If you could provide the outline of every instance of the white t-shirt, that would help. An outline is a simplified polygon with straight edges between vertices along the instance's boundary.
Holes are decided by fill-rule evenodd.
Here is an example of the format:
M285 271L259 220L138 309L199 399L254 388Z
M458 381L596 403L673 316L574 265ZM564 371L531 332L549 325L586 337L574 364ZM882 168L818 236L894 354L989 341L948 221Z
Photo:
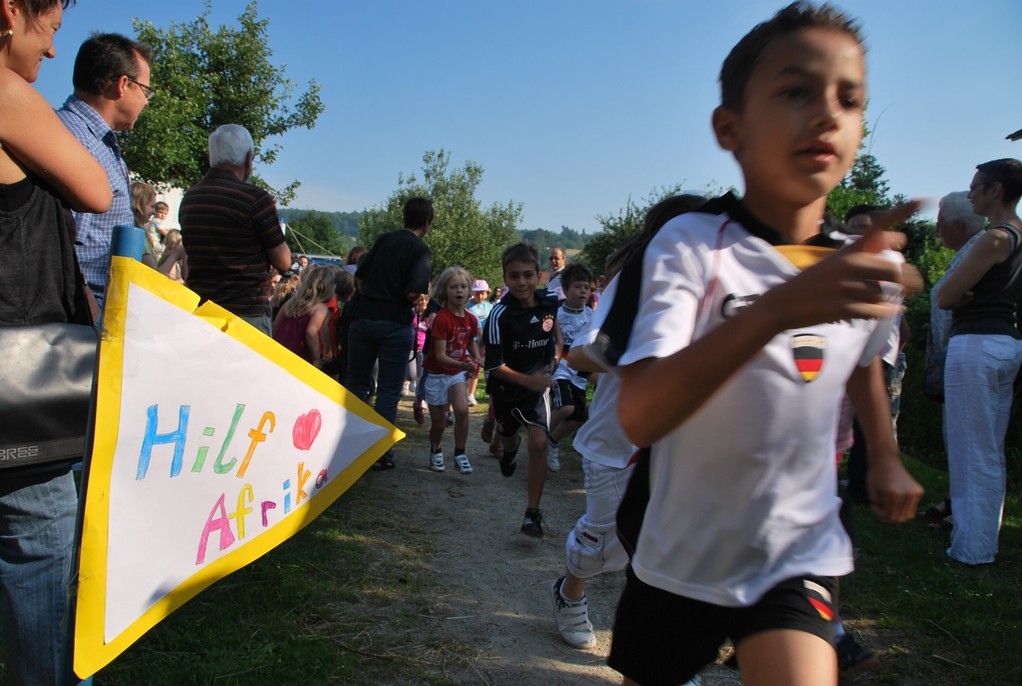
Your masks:
M573 311L562 303L558 310L557 319L562 338L564 350L569 350L580 335L585 335L588 331L595 312L590 308L583 305L580 311ZM584 390L587 386L587 379L580 376L577 371L569 367L563 356L553 374L553 380L559 380L564 379L568 380L577 387Z
M589 407L589 418L578 430L573 441L573 446L584 458L608 467L622 469L627 466L637 447L628 440L618 419L617 405L620 382L615 373L602 374ZM579 348L586 347L588 352L597 335L605 313L610 309L617 283L613 278L601 298L601 306L594 314L590 327L575 338L572 347Z
M886 337L874 321L854 320L797 329L779 334L722 386L693 416L651 447L651 494L632 565L637 576L648 584L678 595L724 606L749 606L782 580L801 575L841 576L853 570L851 545L838 517L834 447L838 413L848 377L866 352L874 356ZM665 358L697 339L714 335L714 328L766 291L800 272L773 244L780 236L755 222L730 195L710 202L701 210L672 219L656 234L644 253L638 309L620 367L649 357ZM741 216L757 235L739 224L734 216ZM684 384L685 379L663 379L666 384Z

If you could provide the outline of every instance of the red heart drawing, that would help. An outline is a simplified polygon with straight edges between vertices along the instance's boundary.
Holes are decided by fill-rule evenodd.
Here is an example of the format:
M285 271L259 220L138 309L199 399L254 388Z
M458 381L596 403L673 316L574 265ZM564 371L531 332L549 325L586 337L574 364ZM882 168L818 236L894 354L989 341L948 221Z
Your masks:
M299 416L294 425L292 433L294 446L299 449L305 451L309 450L319 433L322 425L322 417L318 410L314 409L306 413Z

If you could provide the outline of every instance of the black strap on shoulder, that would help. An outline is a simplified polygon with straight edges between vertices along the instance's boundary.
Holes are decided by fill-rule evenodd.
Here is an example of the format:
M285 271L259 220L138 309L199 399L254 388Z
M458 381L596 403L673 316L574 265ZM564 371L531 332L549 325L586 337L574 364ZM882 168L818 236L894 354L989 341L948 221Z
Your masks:
M997 225L995 228L1006 230L1010 237L1011 235L1012 244L1011 253L1014 253L1019 246L1020 238L1019 229L1007 224Z

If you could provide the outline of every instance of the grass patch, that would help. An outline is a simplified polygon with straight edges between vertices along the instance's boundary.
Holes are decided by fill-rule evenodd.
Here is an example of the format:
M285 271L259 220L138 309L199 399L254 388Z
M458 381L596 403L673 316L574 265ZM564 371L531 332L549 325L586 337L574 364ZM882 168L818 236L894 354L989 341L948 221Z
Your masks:
M375 501L368 481L359 482L308 527L263 558L220 581L152 629L97 676L97 683L114 686L201 684L228 686L255 683L375 684L445 684L444 664L451 656L471 653L451 643L451 638L433 629L429 621L429 563L434 553L424 533L416 529L414 514L403 512L392 503Z
M896 527L879 523L866 505L856 509L856 546L859 554L855 573L841 582L841 612L851 626L865 635L870 646L881 648L882 668L875 674L860 678L856 683L914 685L930 684L957 685L1022 683L1022 658L1017 647L1022 619L1022 523L1018 493L1009 493L997 564L973 568L951 562L945 553L949 534L930 529L922 518ZM939 500L947 491L947 474L907 457L907 466L928 491L924 503Z

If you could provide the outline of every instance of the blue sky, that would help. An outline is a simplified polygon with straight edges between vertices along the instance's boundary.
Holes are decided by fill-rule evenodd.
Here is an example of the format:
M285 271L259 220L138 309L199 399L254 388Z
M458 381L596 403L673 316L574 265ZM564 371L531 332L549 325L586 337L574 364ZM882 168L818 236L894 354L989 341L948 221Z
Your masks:
M275 164L258 172L275 186L297 178L303 183L293 207L333 211L361 210L382 203L397 186L398 175L419 172L424 151L446 148L456 167L471 159L486 170L477 196L485 204L513 200L524 204L523 228L597 230L596 215L614 214L631 197L641 201L655 188L678 183L691 190L742 185L736 163L716 146L708 122L718 100L717 73L727 52L755 23L767 18L784 3L755 0L514 0L375 0L320 2L261 0L258 15L268 19L273 58L299 86L316 79L326 108L315 129L292 131L279 140L283 149ZM1022 61L1022 1L1013 0L849 0L837 4L862 21L868 45L870 150L886 169L892 191L914 197L935 197L967 187L977 163L1000 157L1022 157L1022 141L1011 143L1004 136L1022 127L1022 92L1017 71ZM158 27L189 21L202 12L203 0L154 3L123 0L81 0L67 12L57 39L57 59L44 65L36 86L55 107L71 92L71 69L78 46L94 29L132 34L131 18L149 19ZM213 0L212 24L233 23L248 3L239 0Z

